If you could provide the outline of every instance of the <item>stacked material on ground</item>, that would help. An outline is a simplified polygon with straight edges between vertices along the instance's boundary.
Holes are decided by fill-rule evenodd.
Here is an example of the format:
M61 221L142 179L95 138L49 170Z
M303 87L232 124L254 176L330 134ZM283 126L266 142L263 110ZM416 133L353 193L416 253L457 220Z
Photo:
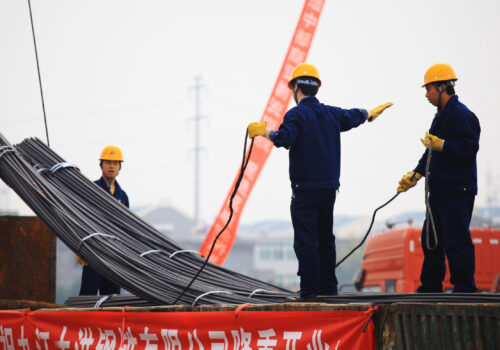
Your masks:
M380 305L385 304L410 303L467 304L493 304L500 305L500 294L484 293L344 293L337 296L318 296L311 302L316 303L339 304L360 304L367 303ZM155 305L134 295L126 294L124 295L96 296L80 296L68 298L65 303L66 306L91 308L108 307L137 306L151 306ZM192 306L204 304L202 300L197 300ZM259 298L261 293L257 292L255 298ZM289 302L293 299L286 300L285 298L284 302Z
M0 134L0 178L17 193L20 197L68 247L102 275L144 300L154 304L173 304L203 264L204 259L195 252L189 251L141 219L84 176L76 166L65 161L38 139L27 139L13 147ZM280 302L293 293L284 289L232 271L209 263L178 303L186 304L248 303L258 303Z

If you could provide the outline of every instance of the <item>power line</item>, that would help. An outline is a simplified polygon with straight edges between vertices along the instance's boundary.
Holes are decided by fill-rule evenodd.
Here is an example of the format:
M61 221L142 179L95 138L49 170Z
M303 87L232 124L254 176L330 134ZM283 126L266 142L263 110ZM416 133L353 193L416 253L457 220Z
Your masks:
M47 145L50 146L50 144L48 132L48 128L46 115L44 99L40 70L39 63L35 33L32 13L31 4L30 0L28 0L29 11L31 24L32 34L33 40L36 59L37 68L39 84L41 97L42 107L44 118L45 129L46 133Z

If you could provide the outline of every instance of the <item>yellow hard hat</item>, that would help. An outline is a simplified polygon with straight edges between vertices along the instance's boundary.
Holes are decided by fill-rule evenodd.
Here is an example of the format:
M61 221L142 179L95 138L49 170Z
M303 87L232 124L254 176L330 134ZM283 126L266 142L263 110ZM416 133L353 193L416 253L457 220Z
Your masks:
M425 74L423 87L430 83L441 81L447 81L451 80L454 81L458 80L453 69L449 64L443 63L438 63L433 65L427 70Z
M118 161L123 162L123 158L121 149L118 147L114 145L107 145L102 151L99 160L103 160Z
M291 75L290 79L288 83L288 86L291 90L291 84L296 78L303 77L312 77L318 80L319 84L319 86L321 86L321 82L317 68L314 65L306 63L301 63L295 67Z

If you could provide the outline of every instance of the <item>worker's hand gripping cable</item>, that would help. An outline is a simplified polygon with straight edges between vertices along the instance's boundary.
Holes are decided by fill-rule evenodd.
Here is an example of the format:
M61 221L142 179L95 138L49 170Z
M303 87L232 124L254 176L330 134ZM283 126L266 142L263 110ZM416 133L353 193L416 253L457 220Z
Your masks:
M430 172L430 167L431 155L433 150L437 150L441 151L443 147L444 140L440 139L436 137L436 139L440 140L439 145L433 147L433 138L429 137L432 136L426 132L426 136L425 140L427 143L422 140L422 141L427 148L428 149L428 153L426 161L425 176L425 194L426 216L426 245L428 250L434 250L438 245L438 239L434 221L429 202L429 184L428 184ZM435 243L434 246L431 246L430 241L430 237L429 224L433 225L432 226L432 231Z
M248 136L253 139L254 137L259 136L266 136L266 129L267 123L268 122L265 121L261 122L254 122L249 124L248 127Z
M207 264L209 260L214 249L216 243L218 239L228 226L233 216L233 210L232 203L235 196L237 192L241 182L243 178L244 173L251 155L254 142L254 135L252 130L252 136L250 136L252 139L247 158L245 159L246 152L247 146L247 141L250 131L250 127L246 129L245 138L243 153L243 157L240 172L236 182L232 193L229 202L230 214L226 223L219 233L216 236L214 240L210 249L209 253L204 262L198 271L187 286L183 290L172 304L175 305L182 297L191 286L203 270ZM265 123L264 128L265 130Z

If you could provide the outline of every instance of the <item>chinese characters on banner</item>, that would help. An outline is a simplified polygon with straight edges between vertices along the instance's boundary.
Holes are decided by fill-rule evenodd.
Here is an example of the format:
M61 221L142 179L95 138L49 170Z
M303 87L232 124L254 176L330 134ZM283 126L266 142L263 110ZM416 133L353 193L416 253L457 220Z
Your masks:
M284 311L268 312L264 311L220 312L141 312L73 311L0 311L0 349L7 350L50 350L54 349L69 350L235 350L303 350L374 349L373 322L369 320L372 309L364 311Z
M267 127L275 131L281 123L291 98L291 91L287 85L294 67L306 60L325 0L306 0L293 37L279 74L260 121L267 121ZM238 191L233 200L233 219L222 235L218 239L211 256L210 261L218 265L222 265L230 251L235 239L238 223L245 204L258 177L273 147L272 143L261 137L255 138L253 151ZM215 238L225 225L230 214L229 201L239 174L239 170L227 196L206 238L199 251L200 255L208 256L210 250Z

